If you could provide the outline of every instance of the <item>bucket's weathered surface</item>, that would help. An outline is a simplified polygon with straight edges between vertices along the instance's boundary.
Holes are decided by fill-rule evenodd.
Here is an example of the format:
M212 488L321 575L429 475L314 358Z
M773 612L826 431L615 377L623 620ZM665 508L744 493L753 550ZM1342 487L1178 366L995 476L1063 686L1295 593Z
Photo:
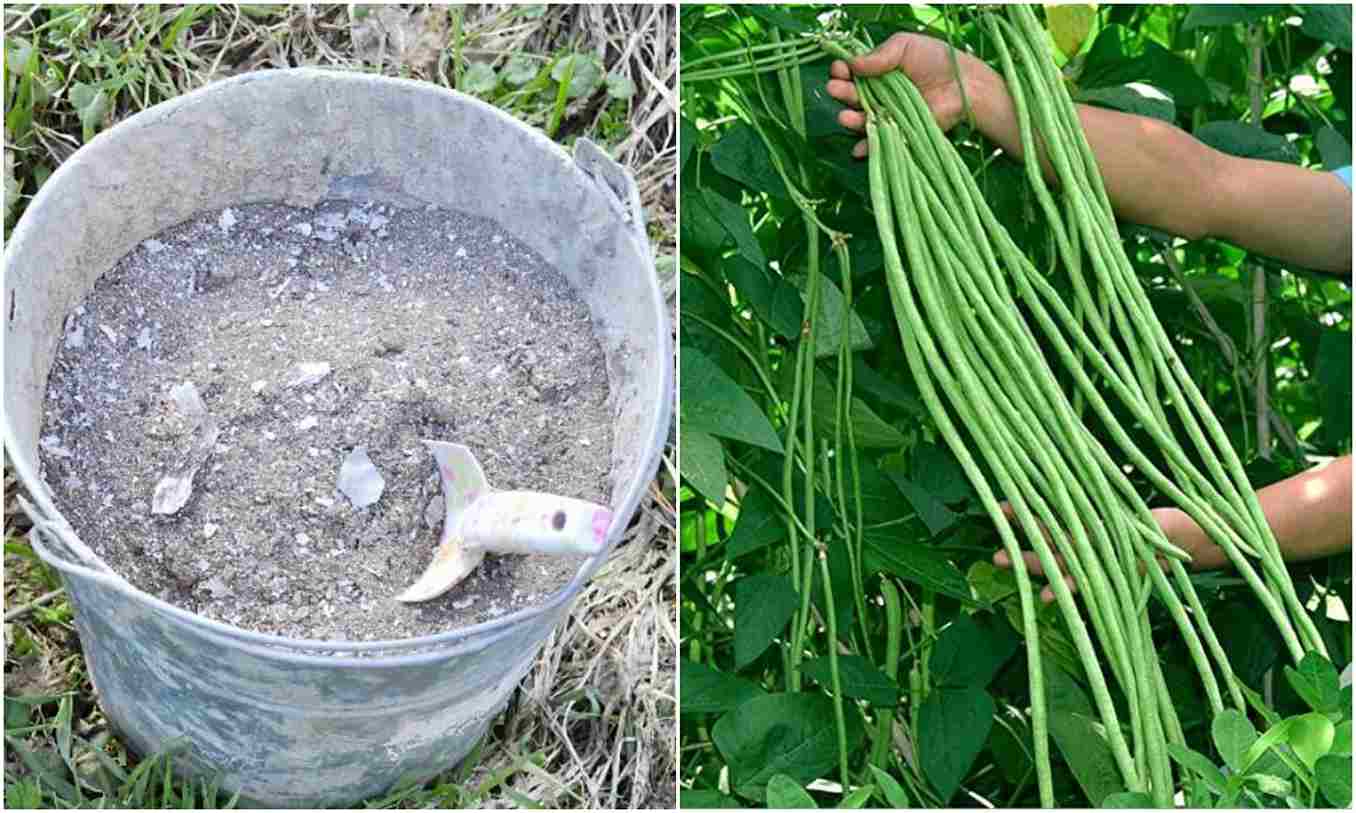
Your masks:
M178 765L200 775L217 775L247 800L272 806L319 806L352 803L447 769L468 752L503 705L581 586L605 560L606 553L587 561L569 585L538 606L477 626L422 638L361 644L289 640L242 630L188 613L145 594L114 573L77 538L37 474L37 450L47 378L66 315L116 261L142 240L202 212L247 203L279 201L306 206L329 197L418 207L429 203L492 218L564 273L590 309L595 332L606 353L614 419L609 549L627 525L657 465L671 414L673 348L633 183L620 168L590 144L581 142L573 159L538 133L477 100L424 83L310 69L244 74L160 105L120 123L77 152L49 179L18 225L5 254L4 434L8 455L33 497L34 547L62 572L76 611L76 624L103 710L135 749L146 754L179 744Z

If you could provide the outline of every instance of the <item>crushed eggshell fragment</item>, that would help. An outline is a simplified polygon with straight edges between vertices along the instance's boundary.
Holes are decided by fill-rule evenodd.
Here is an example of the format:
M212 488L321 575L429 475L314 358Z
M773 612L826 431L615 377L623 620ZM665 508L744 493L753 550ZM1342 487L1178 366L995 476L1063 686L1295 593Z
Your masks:
M373 504L379 500L385 488L385 479L377 469L368 455L365 447L359 446L354 448L342 464L337 485L338 490L348 498L355 508L364 508Z

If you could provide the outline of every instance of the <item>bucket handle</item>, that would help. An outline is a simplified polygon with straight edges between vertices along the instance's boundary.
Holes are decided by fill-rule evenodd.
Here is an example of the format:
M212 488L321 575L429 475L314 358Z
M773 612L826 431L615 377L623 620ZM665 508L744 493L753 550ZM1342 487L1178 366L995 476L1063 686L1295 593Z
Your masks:
M630 223L634 235L640 246L648 246L649 242L645 227L644 212L641 206L638 188L632 175L603 149L589 139L581 137L576 142L574 156L575 163L595 181L614 210Z

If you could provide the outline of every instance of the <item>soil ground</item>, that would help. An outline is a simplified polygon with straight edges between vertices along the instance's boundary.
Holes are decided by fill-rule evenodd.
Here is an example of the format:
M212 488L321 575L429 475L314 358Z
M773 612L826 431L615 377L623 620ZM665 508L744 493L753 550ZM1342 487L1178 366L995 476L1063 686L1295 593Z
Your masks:
M408 606L392 600L426 568L442 525L439 479L421 439L463 442L478 456L494 488L542 491L604 503L610 433L605 365L586 310L563 277L536 254L488 220L431 208L416 211L331 200L311 210L261 204L207 213L144 242L106 274L71 317L49 383L42 451L47 478L81 538L132 583L176 605L237 626L293 638L371 640L412 637L481 622L534 603L567 583L583 557L489 556L467 580L433 601ZM385 482L380 498L369 506L355 505L337 486L343 462L362 448ZM195 469L191 496L181 509L165 515L152 497L163 476ZM186 382L193 383L208 411L206 420L186 413L170 393Z

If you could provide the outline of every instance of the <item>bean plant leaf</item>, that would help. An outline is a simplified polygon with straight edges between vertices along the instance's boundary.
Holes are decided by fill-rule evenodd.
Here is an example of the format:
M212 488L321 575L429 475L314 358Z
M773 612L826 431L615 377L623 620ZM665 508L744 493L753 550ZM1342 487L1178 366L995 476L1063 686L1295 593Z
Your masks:
M737 204L709 189L703 189L699 191L705 200L712 214L733 240L740 255L759 268L766 268L767 260L759 243L753 233L747 211Z
M1337 725L1333 742L1331 752L1337 754L1352 754L1352 720L1347 719ZM1351 707L1349 703L1344 703L1343 708L1349 713Z
M680 807L685 810L692 809L738 809L742 807L739 800L715 790L681 788L679 795Z
M799 605L798 593L787 576L779 574L759 574L744 577L735 583L735 615L734 660L736 669L741 669L758 658L784 629Z
M1350 4L1339 3L1335 4L1305 4L1297 6L1302 16L1301 30L1304 34L1350 52L1352 48L1352 8Z
M1330 751L1335 735L1335 726L1328 717L1317 712L1310 713L1291 718L1287 739L1291 748L1305 766L1312 770L1318 759Z
M1108 795L1103 801L1101 807L1109 809L1146 809L1155 807L1152 797L1148 794L1140 792L1118 792Z
M1228 766L1235 772L1243 771L1248 750L1257 739L1259 735L1255 728L1244 714L1235 709L1226 709L1216 715L1211 727L1213 740L1217 750Z
M1352 804L1352 781L1353 767L1351 755L1328 754L1319 758L1314 767L1315 780L1321 792L1330 804L1337 808L1350 808Z
M932 650L930 666L934 683L940 686L963 687L986 687L1003 665L1016 653L1020 640L1005 621L1000 622L990 613L962 614L942 631Z
M732 710L748 700L766 694L760 685L754 682L684 658L680 663L680 714L722 713Z
M733 559L760 549L785 537L787 531L778 504L761 486L754 485L745 495L739 506L739 514L733 531L727 540L725 552L727 559ZM690 430L684 429L682 434L687 434ZM684 462L684 474L687 466Z
M1240 157L1289 163L1299 163L1298 151L1290 141L1283 136L1268 132L1256 126L1236 121L1214 121L1203 124L1194 131L1195 137L1210 146L1223 152Z
M886 572L910 582L966 602L974 601L969 586L960 570L939 551L930 547L882 533L870 532L863 535L864 547L863 556L867 572Z
M1325 125L1318 130L1313 137L1323 161L1324 170L1332 171L1352 164L1352 150L1350 145L1344 137L1335 128Z
M884 472L913 507L931 535L936 536L951 527L960 519L960 515L950 509L937 497L901 473L895 467L886 467Z
M708 357L703 352L685 346L680 353L680 401L684 431L694 430L740 441L778 452L782 450L781 443L767 418L750 396Z
M1211 99L1210 89L1190 63L1152 40L1141 36L1122 25L1113 24L1103 27L1084 58L1084 67L1079 79L1080 86L1086 88L1112 87L1134 82L1145 82L1170 94L1178 108L1189 108L1209 103ZM1138 50L1138 55L1131 56L1131 50Z
M1182 26L1182 31L1189 31L1203 27L1231 26L1235 24L1255 22L1284 9L1286 6L1275 4L1203 4L1191 6Z
M723 448L719 440L708 433L692 430L686 430L679 434L679 452L682 463L682 475L690 485L718 507L723 507L728 479Z
M1209 758L1194 750L1176 743L1169 743L1167 747L1169 756L1185 769L1189 770L1204 780L1209 787L1219 793L1223 793L1227 788L1227 781L1221 771Z
M856 447L861 450L898 448L907 442L906 437L861 400L853 396L851 403L850 423L852 427ZM816 429L825 437L833 437L837 422L837 403L836 380L821 370L815 378L812 394Z
M699 132L696 127L686 116L681 116L680 120L679 139L679 170L680 176L685 174L689 159L693 155L700 140Z
M516 54L508 60L502 71L502 77L509 84L515 87L521 87L536 78L543 64L541 61L537 60L526 54Z
M462 77L462 90L475 95L484 95L493 92L498 84L499 78L492 66L487 63L476 62L469 65L466 72Z
M776 774L768 781L766 789L766 804L769 809L814 809L818 807L814 800L800 783L785 774Z
M1095 723L1092 707L1081 687L1060 667L1045 669L1049 732L1059 751L1066 761L1091 805L1095 807L1102 805L1108 796L1125 790L1118 767L1108 744Z
M916 806L910 799L899 782L887 773L874 765L870 765L871 770L876 779L876 783L888 807L899 810L908 809Z
M785 774L795 781L806 783L818 778L837 763L837 741L834 705L830 698L821 694L795 693L791 694L772 694L752 699L720 718L712 728L712 739L730 767L731 784L738 793L754 799L763 799L767 782L776 774ZM865 732L860 717L851 707L845 709L848 752L852 753L861 743Z
M1320 336L1315 375L1321 397L1319 411L1322 420L1321 431L1324 442L1331 446L1339 446L1345 441L1349 443L1352 433L1352 336L1350 330L1343 331L1333 328L1324 328Z
M1080 90L1074 95L1075 101L1098 105L1134 114L1158 119L1169 122L1174 122L1176 117L1176 107L1171 97L1153 86L1137 82L1133 82L1118 86Z
M843 696L864 700L878 707L892 707L898 703L899 689L898 684L866 658L858 655L838 655L839 686ZM826 688L832 686L832 665L828 657L824 656L802 663L802 671Z
M799 290L782 276L766 268L760 267L741 256L731 256L721 264L727 281L734 286L740 298L751 306L755 314L777 334L789 338L799 337L804 308L803 301Z
M874 785L866 785L857 788L848 793L837 806L837 809L860 809L864 808L874 794L875 790Z
M636 89L634 81L629 77L623 74L613 72L606 76L606 87L609 98L616 100L629 100L634 96Z
M839 353L843 339L844 324L850 333L848 337L850 351L855 352L872 349L872 342L861 319L854 310L848 308L845 297L832 280L822 277L819 283L819 304L816 326L815 354L817 358L834 357Z
M1313 651L1306 653L1296 669L1286 666L1284 670L1285 677L1297 694L1316 712L1340 711L1340 686L1339 677L1334 666L1318 652Z
M949 801L970 769L989 736L995 709L993 700L985 690L973 687L956 689L939 687L932 690L918 711L918 759L923 773L944 803Z
M753 127L743 122L738 122L729 128L711 150L712 165L722 174L741 184L754 193L764 193L780 198L788 197L786 186L771 160L767 147Z
M1071 3L1064 4L1045 4L1045 17L1047 26L1057 46L1067 59L1074 57L1081 49L1090 32L1096 18L1097 4Z

